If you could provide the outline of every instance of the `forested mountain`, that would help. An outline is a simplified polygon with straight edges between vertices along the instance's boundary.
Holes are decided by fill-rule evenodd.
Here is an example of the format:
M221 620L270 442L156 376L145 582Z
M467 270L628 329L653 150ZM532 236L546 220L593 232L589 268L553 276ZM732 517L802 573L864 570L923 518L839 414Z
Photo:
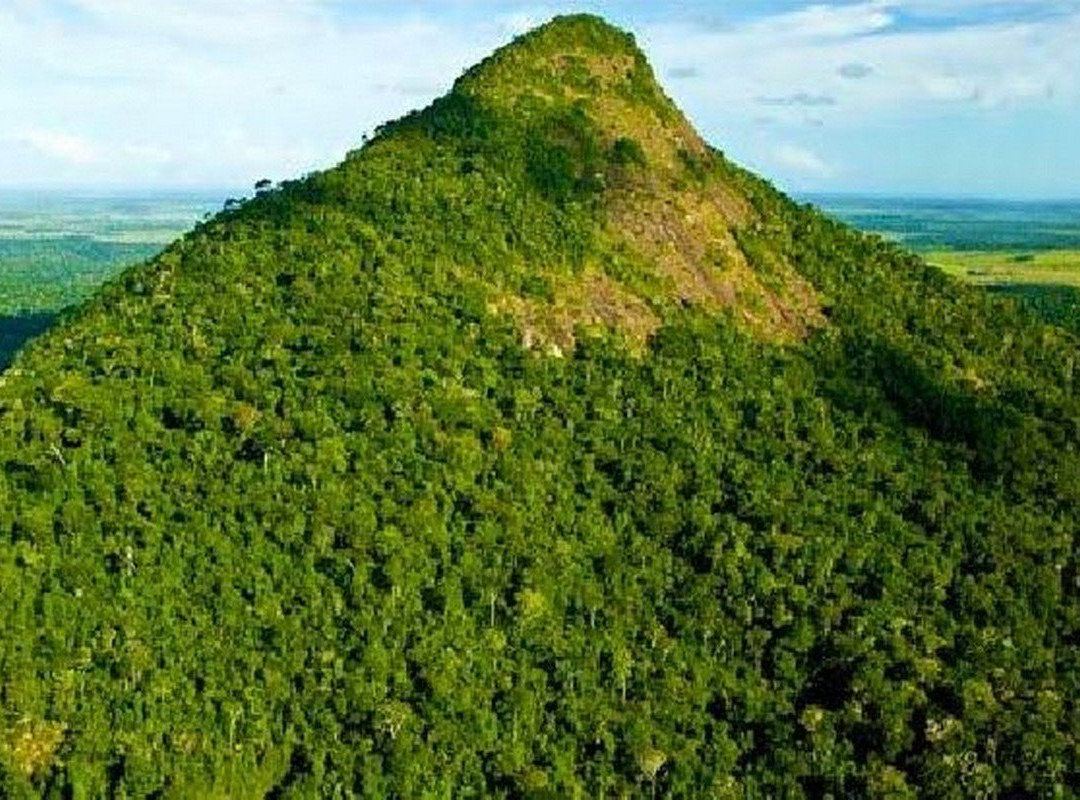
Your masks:
M336 168L281 185L207 221L146 265L129 270L25 350L0 381L0 797L180 797L1062 797L1080 785L1080 579L1074 538L1080 514L1080 404L1073 376L1078 340L977 289L961 286L909 254L796 204L704 143L665 96L631 37L590 16L560 17L494 53L428 108L386 126Z

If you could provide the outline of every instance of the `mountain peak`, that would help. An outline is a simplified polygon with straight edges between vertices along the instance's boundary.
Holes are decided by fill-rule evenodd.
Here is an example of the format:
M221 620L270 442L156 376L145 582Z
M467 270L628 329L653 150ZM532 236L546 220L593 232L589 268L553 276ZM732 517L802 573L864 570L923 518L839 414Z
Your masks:
M511 42L465 73L445 101L455 114L471 118L473 127L497 127L513 135L500 137L501 147L511 140L527 142L529 171L543 189L590 204L605 256L598 261L634 260L636 276L652 286L643 292L601 264L579 272L552 306L512 296L499 301L520 319L526 340L559 351L573 345L573 328L598 324L619 329L640 346L665 316L659 305L697 306L716 311L728 309L769 338L797 338L822 321L812 291L780 257L752 262L739 243L739 232L756 222L757 214L736 181L736 171L706 143L662 88L633 36L592 15L559 16Z
M455 84L455 92L480 100L493 109L525 117L553 108L584 104L599 123L618 123L611 113L633 111L638 115L655 116L659 122L681 121L681 114L660 87L647 60L632 35L609 24L599 17L584 14L558 17L517 38L465 73Z
M556 50L569 46L590 50L597 53L623 53L644 58L633 34L617 27L598 15L586 13L556 15L548 21L520 35L502 49L524 46L533 46L540 49L549 48Z
M554 96L597 93L618 82L638 80L656 86L647 62L632 34L618 29L597 16L580 14L556 17L544 24L519 36L468 71L457 83L463 91L484 91L515 95L517 90L545 91Z

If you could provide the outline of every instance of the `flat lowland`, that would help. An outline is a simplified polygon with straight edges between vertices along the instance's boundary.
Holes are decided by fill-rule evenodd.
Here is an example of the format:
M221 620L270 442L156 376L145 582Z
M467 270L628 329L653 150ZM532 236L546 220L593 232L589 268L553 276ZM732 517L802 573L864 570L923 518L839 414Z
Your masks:
M221 206L225 192L182 193L165 191L119 194L82 194L75 192L8 191L0 192L0 370L4 369L26 340L46 329L59 311L82 302L124 268L151 258L208 212Z
M999 286L1004 285L1039 285L1080 287L1080 249L1056 249L1044 251L1007 250L1003 251L983 250L933 250L923 254L926 261L951 275L979 285Z
M828 213L853 226L902 245L954 278L983 287L998 295L1013 297L1040 319L1080 334L1080 203L1073 201L1020 201L863 197L850 195L807 198Z

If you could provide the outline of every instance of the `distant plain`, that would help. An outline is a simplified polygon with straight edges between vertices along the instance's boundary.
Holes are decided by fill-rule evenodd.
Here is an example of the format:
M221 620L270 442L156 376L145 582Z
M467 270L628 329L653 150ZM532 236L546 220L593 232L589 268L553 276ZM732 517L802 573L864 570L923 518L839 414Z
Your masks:
M882 235L920 254L924 259L954 277L1016 299L1044 320L1080 333L1080 201L1035 202L835 196L804 197L833 216L857 228Z

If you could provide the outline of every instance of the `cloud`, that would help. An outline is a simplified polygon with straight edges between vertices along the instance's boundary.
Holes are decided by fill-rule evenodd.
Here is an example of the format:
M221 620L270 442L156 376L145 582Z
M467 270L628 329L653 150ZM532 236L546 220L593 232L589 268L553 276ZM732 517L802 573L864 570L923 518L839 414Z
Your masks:
M763 33L781 39L814 40L840 39L865 36L880 32L893 26L896 20L890 3L872 1L851 4L815 4L799 10L770 16L745 26L744 31L750 35Z
M851 80L858 80L863 79L873 74L873 68L866 64L859 62L847 62L837 69L837 74L844 78Z
M257 0L154 0L43 0L0 7L0 109L0 139L20 143L18 148L0 148L0 181L12 183L69 182L246 185L261 177L284 178L333 165L373 127L425 103L447 90L455 76L508 38L512 26L528 24L524 17L448 22L413 12L367 17L364 11L330 0L301 0L272 4Z
M331 25L333 20L328 5L314 0L291 0L287 3L268 3L261 0L231 0L227 4L216 0L157 0L150 4L142 0L66 0L69 12L111 31L137 31L144 36L159 37L175 41L236 47L255 42L267 45L294 39L297 33Z
M914 117L938 116L948 104L990 111L1040 103L1077 104L1080 92L1080 2L1073 2L1073 11L1050 18L953 22L923 26L909 21L910 9L948 8L944 0L869 0L846 5L815 5L799 11L766 16L722 29L707 29L691 23L658 22L646 28L642 37L660 67L674 68L689 62L709 65L709 82L684 82L672 87L676 98L693 111L722 107L729 122L735 115L746 121L755 115L754 106L771 105L783 121L798 122L800 109L812 107L832 112L822 117L825 123L853 127L871 118L892 117L899 113ZM962 0L970 11L980 4Z
M979 22L1008 20L1019 22L1044 19L1077 12L1080 8L1078 0L894 0L891 4L907 14L915 15L927 21L942 20L959 20Z
M689 63L708 65L708 81L672 81L667 89L707 137L737 161L765 173L789 188L827 190L913 191L1074 196L1080 183L1080 162L1061 156L1080 135L1080 0L1018 3L974 0L839 0L799 11L768 14L708 28L689 20L656 20L638 33L660 71ZM833 98L815 105L812 98Z
M519 35L524 33L544 22L545 18L541 15L527 12L516 12L504 16L500 18L500 24L510 33L514 35Z
M100 160L101 154L96 146L80 136L62 132L45 130L30 130L22 133L15 137L17 143L50 160L68 165L83 166L94 164Z
M836 175L836 170L820 156L808 149L799 146L788 144L782 144L775 147L772 152L773 159L778 165L804 175L817 178L830 178Z
M152 144L126 143L119 148L119 156L126 161L135 163L149 167L159 167L169 164L174 158L173 152L168 148Z
M670 68L667 72L667 76L674 80L682 80L695 78L700 76L700 70L692 66L679 66Z
M813 107L833 106L837 104L836 98L828 95L814 95L804 92L777 97L757 97L757 102L762 105L788 107L792 106Z

